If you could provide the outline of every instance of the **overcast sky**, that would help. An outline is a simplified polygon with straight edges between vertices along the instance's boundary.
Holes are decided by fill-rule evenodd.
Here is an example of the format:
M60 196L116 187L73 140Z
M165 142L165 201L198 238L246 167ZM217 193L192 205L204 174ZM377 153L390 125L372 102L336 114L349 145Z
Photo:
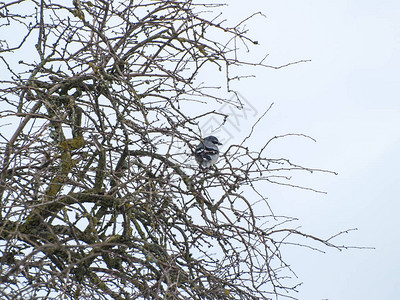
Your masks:
M261 124L261 130L256 131L256 140L262 140L273 135L285 133L303 133L316 138L317 144L305 139L293 138L279 144L273 151L292 158L306 166L329 169L338 172L338 175L317 175L296 179L310 186L327 191L327 195L282 188L269 187L271 191L269 199L275 213L298 217L303 231L325 237L349 228L359 228L337 240L339 244L376 247L376 250L349 250L340 252L329 249L323 254L304 249L290 249L283 253L304 284L299 289L298 298L303 299L400 299L400 233L399 199L400 185L399 164L400 136L400 1L359 0L315 1L310 0L246 1L230 1L229 13L234 18L262 10L267 19L259 18L249 23L250 35L261 43L256 52L251 55L269 53L267 63L277 65L302 59L311 59L311 62L277 70L257 70L257 78L237 85L242 95L261 112L273 102L273 108Z
M267 18L258 17L249 23L250 35L261 44L250 54L255 59L269 53L266 63L276 66L303 59L312 61L277 70L267 69L252 70L256 78L237 83L235 87L258 112L256 116L249 116L238 132L231 130L238 137L247 135L251 125L264 110L274 103L272 108L255 132L254 145L275 135L287 133L302 133L312 136L318 142L294 137L278 143L269 150L271 155L290 158L305 166L328 169L337 172L338 176L322 174L294 178L299 183L329 192L325 195L287 188L270 186L269 202L276 214L298 217L303 231L322 237L328 237L343 230L354 228L359 228L337 240L339 244L376 247L376 250L349 250L340 252L333 249L327 249L325 254L295 247L284 250L283 254L304 284L299 287L298 299L364 299L400 299L400 233L399 199L400 189L399 161L400 142L400 1L356 0L317 1L307 0L249 1L229 0L226 18L238 20L257 11L262 11Z

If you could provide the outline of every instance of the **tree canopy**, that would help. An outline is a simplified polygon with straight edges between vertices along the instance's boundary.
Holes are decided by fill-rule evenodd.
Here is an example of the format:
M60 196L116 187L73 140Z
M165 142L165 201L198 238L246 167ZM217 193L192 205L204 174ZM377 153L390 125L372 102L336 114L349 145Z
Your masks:
M290 185L290 171L321 172L291 163L288 159L269 157L265 154L268 147L279 135L266 140L262 149L253 149L248 141L251 134L238 144L226 145L217 166L206 170L200 170L193 157L195 147L205 132L200 125L213 117L222 128L230 116L210 108L210 103L223 103L239 110L245 105L230 84L239 78L230 68L246 65L266 66L262 63L243 62L238 55L238 48L258 45L248 35L244 21L232 26L223 18L223 4L196 1L89 1L19 0L0 4L0 98L1 102L0 187L0 296L5 299L265 299L281 296L293 297L298 282L292 280L293 272L281 256L280 249L294 236L341 249L325 239L303 233L290 226L293 218L274 216L268 204L265 186L272 184ZM225 81L224 91L215 87L211 76ZM198 80L199 76L211 71L206 81Z

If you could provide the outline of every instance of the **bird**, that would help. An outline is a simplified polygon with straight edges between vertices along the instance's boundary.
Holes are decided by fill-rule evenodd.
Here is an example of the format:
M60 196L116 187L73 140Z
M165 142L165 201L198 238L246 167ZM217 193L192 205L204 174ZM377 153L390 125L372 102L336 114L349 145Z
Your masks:
M200 144L198 144L195 150L195 158L197 162L200 166L202 168L209 168L217 162L219 155L219 150L218 145L223 145L219 141L215 136L208 136L204 138Z

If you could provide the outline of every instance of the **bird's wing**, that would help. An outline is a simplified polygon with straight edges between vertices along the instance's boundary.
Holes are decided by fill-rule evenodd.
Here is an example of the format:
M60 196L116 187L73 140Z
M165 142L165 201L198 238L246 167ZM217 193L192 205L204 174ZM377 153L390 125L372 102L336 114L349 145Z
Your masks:
M195 151L195 155L204 155L211 154L209 155L215 154L219 154L219 152L218 148L214 145L212 144L211 146L207 145L204 145L200 147L197 147Z
M205 142L204 145L204 151L210 154L219 154L219 150L217 146L213 143L209 142Z

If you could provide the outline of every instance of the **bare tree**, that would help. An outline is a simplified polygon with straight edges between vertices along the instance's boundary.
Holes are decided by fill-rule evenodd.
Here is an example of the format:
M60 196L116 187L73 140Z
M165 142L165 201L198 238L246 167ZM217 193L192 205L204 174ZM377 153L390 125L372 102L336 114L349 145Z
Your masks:
M328 240L305 234L290 226L291 217L275 217L269 208L264 187L268 184L290 184L288 173L294 170L309 172L316 171L293 164L287 159L266 157L264 151L277 136L267 141L261 149L252 149L247 137L241 143L227 147L215 168L200 170L193 158L193 151L200 138L200 123L213 116L223 126L229 116L214 110L194 111L192 107L207 107L211 103L225 103L240 108L243 104L229 85L238 75L231 75L231 67L254 63L239 60L237 47L249 47L258 43L247 37L244 22L229 27L220 14L224 6L196 1L92 1L18 0L0 3L1 116L0 237L0 298L7 299L267 299L282 296L293 297L297 282L292 280L293 273L280 254L280 247L287 243L301 244L298 239L291 240L292 236L309 240L340 249ZM214 84L196 80L203 70L212 70L226 82L226 98L218 96Z

